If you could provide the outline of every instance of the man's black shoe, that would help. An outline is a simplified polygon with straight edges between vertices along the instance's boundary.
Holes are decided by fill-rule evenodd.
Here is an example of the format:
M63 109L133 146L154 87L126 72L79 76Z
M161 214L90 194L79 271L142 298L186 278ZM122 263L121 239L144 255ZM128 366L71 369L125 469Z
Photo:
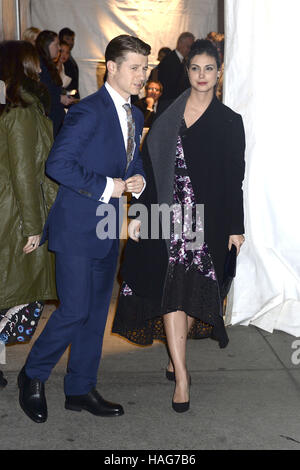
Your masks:
M42 423L46 421L48 416L47 409L47 405L45 395L45 390L44 383L37 379L31 379L26 375L24 366L18 376L19 398L19 402L21 407L27 416L35 422L38 423Z
M86 410L95 415L104 417L119 416L123 415L124 413L123 407L121 405L109 402L103 399L99 394L96 389L92 389L87 395L66 396L65 407L66 409L76 411Z

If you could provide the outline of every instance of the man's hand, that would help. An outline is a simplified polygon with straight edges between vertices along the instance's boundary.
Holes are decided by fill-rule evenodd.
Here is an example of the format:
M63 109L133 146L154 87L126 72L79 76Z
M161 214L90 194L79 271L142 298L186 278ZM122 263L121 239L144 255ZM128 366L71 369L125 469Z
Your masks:
M153 97L152 96L148 96L145 100L147 104L147 109L151 111L153 111L153 107L155 103L155 101Z
M126 185L126 192L129 192L139 194L142 190L144 186L144 181L142 175L137 174L129 178L125 181Z
M37 249L39 245L41 237L41 235L36 235L34 236L29 236L26 244L23 248L23 252L26 254L30 253Z
M139 238L140 232L141 221L139 220L134 219L133 221L132 219L128 226L128 234L131 239L137 242L139 242Z
M244 236L242 235L230 235L229 240L228 248L230 251L232 244L236 246L237 250L237 255L239 254L240 250L241 247L245 240Z
M116 198L121 198L124 191L125 191L126 185L124 181L122 179L118 178L113 178L114 184L114 189L112 194L111 197Z

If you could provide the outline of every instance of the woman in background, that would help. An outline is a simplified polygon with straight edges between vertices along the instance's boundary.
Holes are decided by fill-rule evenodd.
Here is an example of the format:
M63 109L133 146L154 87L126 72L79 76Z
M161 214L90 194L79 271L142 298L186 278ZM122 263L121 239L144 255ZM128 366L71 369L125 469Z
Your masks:
M40 238L48 212L55 199L57 185L45 176L45 163L53 141L52 124L46 113L49 102L48 90L39 82L40 62L36 50L28 41L10 41L0 44L0 79L6 84L6 104L0 104L0 221L0 276L1 280L0 301L0 341L5 344L9 344L26 341L30 339L43 309L43 300L56 299L53 255L48 252L46 245L39 247ZM13 325L11 321L12 315L18 315L18 335L14 336ZM0 372L0 387L6 386L6 381ZM23 327L30 319L28 328Z
M36 42L36 47L40 57L40 64L41 70L40 77L40 81L46 85L50 94L51 100L51 104L49 116L53 123L53 133L55 138L59 131L63 123L65 115L65 107L66 107L73 103L73 99L64 94L63 95L62 81L56 66L55 62L58 58L60 49L58 36L54 31L44 30L38 36Z
M40 29L39 29L35 27L29 27L23 32L22 36L22 40L25 41L30 42L34 47L36 43L36 39L40 32L41 32Z
M65 90L68 87L72 81L72 77L70 77L65 73L65 69L64 64L69 60L70 56L70 48L69 44L65 41L60 41L60 53L56 63L59 74L62 81L62 85Z

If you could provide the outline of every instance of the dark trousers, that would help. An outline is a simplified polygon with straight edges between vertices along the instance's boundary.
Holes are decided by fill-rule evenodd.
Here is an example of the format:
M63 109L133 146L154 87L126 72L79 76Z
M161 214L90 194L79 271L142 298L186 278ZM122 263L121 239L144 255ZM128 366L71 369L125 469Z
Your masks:
M27 359L25 369L27 375L31 378L37 378L43 382L47 380L53 368L67 348L71 343L71 349L64 383L65 395L78 395L87 394L92 388L96 386L98 369L101 356L103 338L112 291L118 254L117 239L108 255L102 259L91 259L56 252L56 279L58 296L60 301L59 307L51 316L46 326L34 345Z

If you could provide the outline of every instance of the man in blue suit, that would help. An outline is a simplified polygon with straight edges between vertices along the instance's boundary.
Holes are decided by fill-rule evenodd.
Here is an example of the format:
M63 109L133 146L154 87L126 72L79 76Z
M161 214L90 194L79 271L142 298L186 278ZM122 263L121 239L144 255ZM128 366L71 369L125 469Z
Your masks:
M124 413L122 406L103 399L96 389L97 373L101 356L103 337L112 290L118 254L118 236L99 233L99 221L103 220L105 213L114 214L114 220L109 220L118 227L120 199L124 191L131 192L137 198L145 187L144 173L139 152L140 138L143 126L143 116L139 109L130 106L130 96L138 94L145 82L150 46L139 39L128 35L122 35L115 38L108 44L105 55L107 72L107 80L100 90L72 107L68 113L63 127L55 141L46 165L46 173L60 184L59 192L49 214L41 243L48 237L49 249L56 253L56 280L60 305L50 318L45 328L35 343L18 378L20 404L24 412L35 422L45 422L47 418L47 407L44 384L59 359L70 344L71 348L64 384L66 409L78 411L84 409L98 416L118 416Z

